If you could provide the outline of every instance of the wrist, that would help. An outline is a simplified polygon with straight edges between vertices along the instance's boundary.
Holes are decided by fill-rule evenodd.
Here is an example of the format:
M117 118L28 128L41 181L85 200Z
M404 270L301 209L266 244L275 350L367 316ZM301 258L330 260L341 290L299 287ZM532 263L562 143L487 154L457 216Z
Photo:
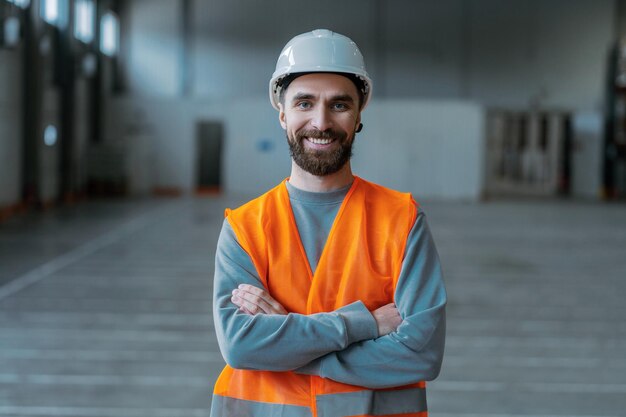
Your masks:
M348 345L360 341L378 338L378 326L376 321L372 314L361 301L356 301L335 311L340 314L344 321L346 328Z

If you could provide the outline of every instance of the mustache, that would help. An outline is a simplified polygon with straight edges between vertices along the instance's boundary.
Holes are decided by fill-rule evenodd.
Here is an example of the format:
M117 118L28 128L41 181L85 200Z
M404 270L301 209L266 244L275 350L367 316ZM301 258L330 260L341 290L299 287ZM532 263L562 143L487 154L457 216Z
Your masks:
M298 132L297 135L298 139L302 139L302 138L306 137L318 139L342 139L346 137L345 133L331 129L323 131L315 130L303 130Z

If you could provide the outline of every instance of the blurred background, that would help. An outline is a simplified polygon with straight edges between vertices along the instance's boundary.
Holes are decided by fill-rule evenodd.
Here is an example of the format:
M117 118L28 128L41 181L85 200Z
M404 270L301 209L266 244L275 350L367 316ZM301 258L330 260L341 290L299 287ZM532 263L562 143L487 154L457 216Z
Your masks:
M208 415L212 385L224 363L215 341L211 311L213 255L225 208L237 206L273 186L289 174L290 162L283 132L268 99L268 83L281 48L293 35L323 27L349 36L360 46L373 82L373 100L363 114L364 131L357 136L353 165L356 175L414 195L425 209L443 262L450 299L448 341L442 376L430 385L431 416L626 416L626 393L626 40L626 2L619 0L273 0L0 0L0 416L175 417Z

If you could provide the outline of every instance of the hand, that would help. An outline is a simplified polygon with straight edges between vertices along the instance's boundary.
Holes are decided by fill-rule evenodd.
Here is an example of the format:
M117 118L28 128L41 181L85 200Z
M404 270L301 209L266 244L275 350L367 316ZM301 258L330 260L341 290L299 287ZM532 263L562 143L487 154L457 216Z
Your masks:
M393 303L383 306L372 312L373 317L376 321L378 328L379 337L386 335L397 330L398 326L401 324L402 320L397 309Z
M263 289L247 284L240 284L237 289L233 290L231 300L239 309L249 315L264 314L273 314L286 315L287 313L283 306L270 296L268 292Z

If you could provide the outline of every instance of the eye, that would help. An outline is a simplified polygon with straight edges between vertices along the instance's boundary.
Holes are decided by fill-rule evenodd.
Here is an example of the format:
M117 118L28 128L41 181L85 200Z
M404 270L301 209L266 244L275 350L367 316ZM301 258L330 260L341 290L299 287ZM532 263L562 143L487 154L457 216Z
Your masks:
M348 105L344 103L340 102L336 103L335 102L332 106L332 109L338 111L344 111L349 109Z
M312 104L310 102L306 101L299 101L301 102L297 102L295 107L299 109L304 110L311 108Z

